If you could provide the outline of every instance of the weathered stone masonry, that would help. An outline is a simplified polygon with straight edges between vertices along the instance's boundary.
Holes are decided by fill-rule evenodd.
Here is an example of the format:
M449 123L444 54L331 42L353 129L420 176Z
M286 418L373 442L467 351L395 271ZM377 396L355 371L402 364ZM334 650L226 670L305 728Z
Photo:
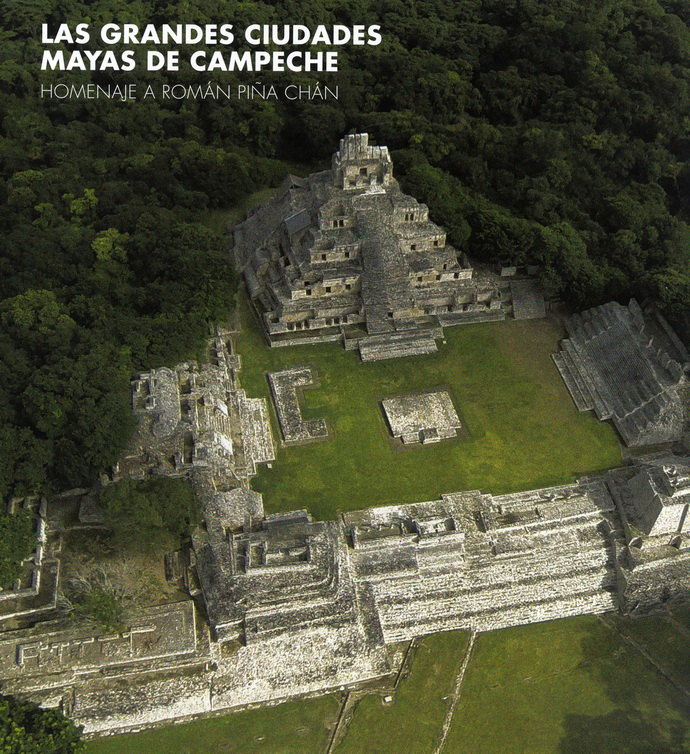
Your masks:
M351 134L340 141L340 149L333 155L332 169L302 178L288 176L273 200L253 211L234 231L234 258L244 277L270 343L276 345L332 340L343 341L346 348L358 348L363 361L434 352L444 326L501 319L512 309L510 284L490 274L475 275L464 254L447 244L444 230L429 220L427 206L402 193L392 174L392 161L386 147L369 145L367 134ZM537 303L523 307L521 316L544 316Z

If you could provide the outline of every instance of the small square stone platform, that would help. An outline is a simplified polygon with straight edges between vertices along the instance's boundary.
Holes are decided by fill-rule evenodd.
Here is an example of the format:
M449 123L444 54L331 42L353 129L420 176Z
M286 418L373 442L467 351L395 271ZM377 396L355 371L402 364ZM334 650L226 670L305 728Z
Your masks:
M382 401L383 409L393 436L401 438L403 443L432 443L456 436L461 423L448 393L444 391L404 395Z

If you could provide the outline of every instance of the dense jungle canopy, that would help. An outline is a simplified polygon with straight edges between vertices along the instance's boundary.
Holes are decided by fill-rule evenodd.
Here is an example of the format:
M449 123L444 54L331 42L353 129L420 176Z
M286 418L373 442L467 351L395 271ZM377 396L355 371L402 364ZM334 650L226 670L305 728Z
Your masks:
M580 307L612 299L653 296L671 316L690 306L689 141L690 0L463 0L287 0L283 2L228 2L221 0L16 0L0 3L0 202L0 496L86 484L116 460L131 433L128 378L137 370L173 363L201 351L210 323L227 319L237 282L226 253L227 241L202 221L210 210L228 208L250 192L280 182L289 161L315 165L327 158L347 130L360 128L390 147L404 188L429 204L433 219L448 229L451 242L477 259L541 264L546 291ZM261 101L210 99L112 101L39 97L40 83L152 84L173 83L254 83L256 73L41 72L41 24L111 23L222 23L382 24L383 44L341 48L338 74L260 74L263 83L323 83L340 88L338 101Z

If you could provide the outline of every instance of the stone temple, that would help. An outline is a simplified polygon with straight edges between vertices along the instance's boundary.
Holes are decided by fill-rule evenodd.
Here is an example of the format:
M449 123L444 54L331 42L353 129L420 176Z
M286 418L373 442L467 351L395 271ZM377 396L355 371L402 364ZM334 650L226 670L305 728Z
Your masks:
M562 349L553 358L579 411L594 410L599 420L611 419L626 445L639 446L678 441L688 428L684 394L687 390L687 351L661 315L657 312L646 319L638 303L632 299L628 307L612 302L569 317L565 323L569 337L561 342Z
M288 175L274 199L258 208L234 229L234 255L271 344L280 345L303 342L342 341L346 348L358 349L364 361L437 351L436 339L442 337L442 326L503 319L510 288L489 275L476 277L464 254L447 244L444 230L429 220L427 206L402 192L393 175L393 165L386 146L370 146L367 134L351 134L341 140L339 150L333 155L332 168L303 179Z
M132 381L132 399L141 428L113 476L188 476L204 505L204 523L195 530L191 548L180 552L171 580L183 585L192 599L144 608L132 618L130 629L117 635L46 619L52 609L59 575L59 531L52 531L44 504L38 528L36 555L28 565L25 581L0 596L0 619L35 614L36 625L4 631L0 637L0 683L4 692L66 711L90 736L129 731L218 712L361 687L374 681L393 684L404 663L400 644L432 632L457 629L479 632L564 617L613 611L642 616L664 605L687 604L690 590L690 456L670 450L634 457L623 467L565 485L501 495L481 490L449 491L432 500L392 504L342 514L332 521L314 521L305 510L267 514L261 495L248 486L259 465L273 460L275 449L266 401L247 397L240 384L240 364L229 333L218 331L211 344L212 363L154 370ZM272 398L284 402L285 426L298 432L303 422L293 396L315 376L301 367L282 371L283 382ZM413 414L415 403L402 401L402 416Z

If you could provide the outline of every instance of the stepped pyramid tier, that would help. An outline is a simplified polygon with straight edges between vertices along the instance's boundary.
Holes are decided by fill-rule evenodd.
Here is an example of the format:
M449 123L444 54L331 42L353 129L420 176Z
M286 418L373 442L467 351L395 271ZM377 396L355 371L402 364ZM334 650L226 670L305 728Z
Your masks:
M687 602L690 591L690 457L659 453L635 458L628 466L571 484L497 496L478 491L458 491L427 502L383 506L345 514L333 521L315 522L305 510L265 515L261 496L243 485L224 490L202 486L205 525L197 528L185 567L190 591L201 599L151 607L132 617L131 630L108 637L88 626L76 630L48 620L31 628L5 632L0 647L0 679L6 692L49 706L59 705L90 734L120 732L221 711L356 688L374 679L394 682L402 667L401 642L442 630L484 631L569 616L616 611L640 615L670 604Z
M331 340L345 342L347 347L359 347L364 360L430 353L436 350L435 339L442 336L441 326L505 318L499 277L475 278L465 255L447 243L445 231L429 220L427 206L402 192L393 175L393 165L386 146L370 146L367 134L351 134L342 139L329 170L313 174L303 179L288 175L272 201L257 208L234 229L234 254L270 342L277 345ZM503 285L503 295L509 297L509 287Z
M603 483L597 480L570 485L496 497L475 491L443 495L440 500L416 504L375 508L342 516L352 544L350 555L357 578L371 584L386 642L403 641L422 634L458 628L488 630L571 615L603 612L617 608L614 548L608 533L614 528L615 506Z
M372 508L343 514L338 521L314 522L304 510L264 516L259 495L245 490L206 505L206 529L195 536L199 581L217 640L237 642L251 652L274 641L299 642L311 631L321 631L329 645L337 646L343 636L370 659L356 670L364 675L384 666L382 647L440 630L463 629L484 631L575 615L652 610L669 600L686 601L690 592L690 523L686 523L690 497L690 458L654 454L638 458L629 466L566 485L496 496L478 491L451 492L431 501ZM240 525L241 496L252 510Z
M639 305L632 299L627 307L614 302L599 306L570 317L565 324L569 338L562 341L561 349L553 358L579 411L594 410L600 420L611 419L626 445L639 446L678 441L688 427L683 395L687 386L687 361L683 364L670 356L666 349L667 341L659 339L664 330L654 333L649 329Z

